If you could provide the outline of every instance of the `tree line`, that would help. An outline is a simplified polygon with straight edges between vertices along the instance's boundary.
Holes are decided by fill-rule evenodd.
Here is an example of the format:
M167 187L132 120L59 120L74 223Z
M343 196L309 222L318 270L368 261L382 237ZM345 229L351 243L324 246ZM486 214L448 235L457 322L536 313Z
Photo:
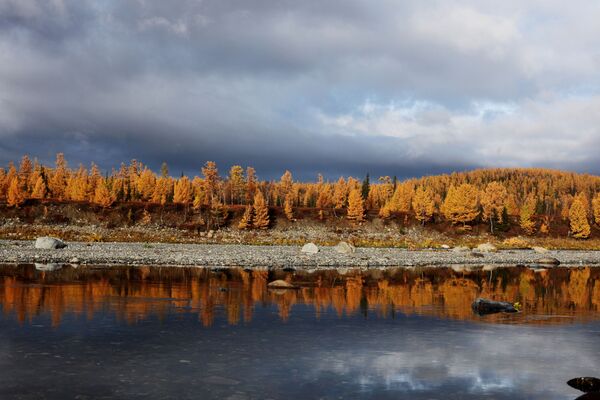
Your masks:
M62 201L85 201L109 208L116 202L142 202L162 204L173 203L182 204L195 210L206 209L213 224L217 225L225 219L230 206L245 206L244 214L238 225L240 229L267 229L270 225L269 207L281 207L289 221L295 221L295 211L299 208L311 208L319 210L319 217L323 219L330 215L343 216L357 224L364 221L367 210L376 211L381 219L403 218L407 223L411 217L423 225L432 221L447 221L466 231L474 223L482 221L488 224L491 233L507 229L511 223L517 223L526 234L548 233L550 226L561 221L569 223L571 237L583 239L591 235L591 224L600 224L600 176L553 170L530 168L516 169L500 168L422 177L399 181L395 177L383 176L372 182L368 175L362 180L352 177L342 177L330 183L319 174L315 182L301 182L293 179L291 171L285 171L279 180L259 180L253 167L232 166L223 177L219 171L215 162L207 161L196 176L172 177L165 163L157 174L137 159L103 174L94 162L88 169L83 164L74 169L70 168L63 154L59 153L53 166L47 166L24 155L18 166L10 162L7 168L0 168L0 198L6 199L7 206L18 207L28 199L52 199Z

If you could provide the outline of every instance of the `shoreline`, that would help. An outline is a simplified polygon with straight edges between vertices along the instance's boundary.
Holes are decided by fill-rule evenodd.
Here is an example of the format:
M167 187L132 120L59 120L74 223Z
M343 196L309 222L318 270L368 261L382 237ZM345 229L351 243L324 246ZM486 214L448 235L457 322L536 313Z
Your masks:
M319 252L315 254L302 254L300 246L287 246L281 245L265 246L234 244L188 244L108 242L87 243L83 242L69 242L67 248L51 250L35 249L33 241L16 241L0 240L0 264L26 264L41 263L107 265L139 265L270 268L283 268L290 267L302 269L323 268L347 268L351 267L368 268L424 266L465 265L540 265L539 259L551 257L559 260L561 266L600 265L600 251L564 250L549 250L543 254L532 250L501 250L489 253L457 252L450 250L410 250L398 248L380 248L358 247L354 253L346 254L337 253L333 247L319 245Z

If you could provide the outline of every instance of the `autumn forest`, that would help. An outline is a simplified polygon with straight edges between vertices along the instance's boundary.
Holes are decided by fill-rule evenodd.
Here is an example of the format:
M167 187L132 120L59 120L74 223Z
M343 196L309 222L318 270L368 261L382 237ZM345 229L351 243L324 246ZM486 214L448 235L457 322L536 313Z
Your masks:
M229 224L241 230L267 230L276 223L272 210L277 209L290 222L299 223L298 210L313 209L320 220L342 218L355 227L373 218L425 225L446 222L457 232L468 232L474 224L485 224L492 234L515 228L528 235L545 235L556 224L569 225L568 236L578 239L591 237L593 224L600 224L600 176L543 169L483 169L465 172L401 180L389 176L356 178L344 177L330 182L319 175L314 182L297 182L290 171L285 171L279 180L260 180L252 167L232 166L224 175L213 161L208 161L201 167L197 176L171 176L165 163L158 173L136 160L105 173L93 162L89 169L82 165L71 169L63 154L57 154L55 165L44 165L24 155L17 165L11 163L0 171L0 197L6 199L7 207L18 208L30 201L86 202L108 209L119 203L132 202L157 205L180 204L188 217L217 228ZM243 209L243 216L234 222L228 216L233 209Z

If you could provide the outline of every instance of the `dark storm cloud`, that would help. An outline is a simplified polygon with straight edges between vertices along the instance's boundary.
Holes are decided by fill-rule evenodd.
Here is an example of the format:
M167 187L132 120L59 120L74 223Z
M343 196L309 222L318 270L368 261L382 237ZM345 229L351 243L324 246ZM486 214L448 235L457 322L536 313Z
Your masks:
M600 136L599 104L600 29L596 23L600 10L581 0L567 10L560 2L533 4L462 1L455 3L336 1L165 1L0 0L0 161L4 163L26 152L50 162L56 151L64 151L73 163L96 160L106 169L135 157L155 167L165 160L171 165L171 173L195 172L206 159L216 160L223 170L233 164L254 165L263 178L277 177L287 168L304 178L323 172L334 178L338 174L410 176L479 166L506 165L564 166L597 171L591 146Z

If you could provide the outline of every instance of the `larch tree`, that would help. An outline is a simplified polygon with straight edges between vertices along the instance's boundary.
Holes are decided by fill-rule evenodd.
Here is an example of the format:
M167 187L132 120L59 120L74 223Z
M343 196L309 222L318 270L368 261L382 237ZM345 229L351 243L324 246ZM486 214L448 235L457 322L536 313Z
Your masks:
M334 208L337 209L341 209L345 207L347 199L348 192L348 188L345 179L342 177L340 177L334 186L333 200Z
M24 155L21 160L19 171L19 178L25 192L28 192L31 188L35 182L31 182L31 177L33 170L33 165L28 155Z
M54 198L61 200L65 197L65 192L68 176L67 163L64 157L64 153L58 153L56 157L55 168L52 174L50 181L50 190Z
M47 185L43 176L41 175L39 176L38 176L34 185L31 197L35 199L42 199L46 198L48 191Z
M107 184L101 183L96 188L93 202L96 204L106 208L110 207L114 202L114 199L106 185Z
M577 195L574 199L569 210L569 219L571 234L573 238L580 239L587 239L590 235L591 231L590 226L588 220L586 206L584 202L584 197Z
M242 199L244 190L244 171L242 167L238 165L235 165L230 168L228 180L230 191L230 203L232 204L236 203L241 204Z
M204 177L204 190L207 196L208 204L212 204L213 200L218 196L218 191L220 180L217 167L215 162L211 161L207 161L204 166L201 170Z
M254 200L254 212L253 227L257 229L268 229L270 222L268 206L267 206L263 195L261 191L257 191Z
M490 227L490 232L494 234L494 220L501 224L503 223L503 214L506 204L508 193L505 187L500 182L493 181L487 185L485 191L482 192L481 199L482 215L483 219L489 221Z
M536 227L536 223L534 219L535 212L537 207L537 199L533 194L529 194L526 199L524 203L521 207L519 215L519 222L520 226L526 234L531 235L535 233Z
M350 193L348 198L348 202L347 219L356 222L360 222L364 221L364 200L362 196L362 190L358 189L353 189Z
M600 193L597 193L595 197L593 198L592 203L593 214L596 225L600 225Z
M284 212L286 216L286 217L289 221L293 221L294 220L293 207L293 199L292 201L293 196L291 192L285 196L284 205Z
M192 201L192 186L190 181L187 176L183 176L175 182L174 186L173 203L188 204Z
M389 207L392 212L408 213L411 211L412 199L414 195L414 191L412 185L408 183L401 183L396 185L396 188L392 196L388 201Z
M253 217L253 209L252 205L246 205L244 213L238 225L239 230L240 229L249 229L252 227Z
M7 195L7 202L8 206L13 206L17 208L23 203L25 199L25 195L23 191L18 177L14 176L9 184Z
M416 189L414 196L412 200L412 206L415 213L416 218L423 225L432 218L435 211L435 203L431 191L423 186L421 186Z
M246 203L249 204L253 201L257 188L257 181L256 172L253 167L247 167L246 172Z
M459 186L450 186L442 207L442 212L446 218L454 224L462 223L464 227L468 223L473 221L479 216L478 201L478 191L476 187L470 184L464 183Z

